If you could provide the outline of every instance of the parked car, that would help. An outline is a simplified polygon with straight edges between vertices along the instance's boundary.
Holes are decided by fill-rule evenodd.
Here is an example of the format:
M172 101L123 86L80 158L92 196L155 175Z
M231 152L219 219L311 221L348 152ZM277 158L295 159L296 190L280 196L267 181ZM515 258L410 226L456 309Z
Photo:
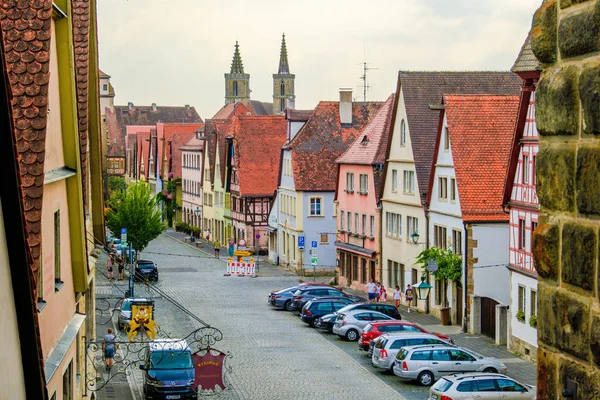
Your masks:
M384 320L390 320L393 318L380 312L360 309L354 309L343 313L339 312L335 323L333 327L333 333L350 341L356 341L360 337L360 333L364 327L373 321Z
M145 305L149 304L154 305L152 301L144 298L127 298L123 300L118 317L118 325L119 329L124 330L126 326L130 324L132 312L132 307L134 304Z
M313 325L317 328L319 328L331 333L333 332L333 327L338 316L337 312L334 313L328 314L316 319Z
M177 339L157 339L149 343L146 348L145 357L146 363L140 363L140 369L144 371L143 391L147 400L154 399L197 399L197 392L192 390L192 386L194 383L194 366L192 360L192 352L185 340Z
M273 307L278 308L284 309L292 312L292 300L293 294L298 290L298 286L293 286L288 288L273 292L270 293L268 297L268 303L272 305Z
M481 372L492 373L506 373L507 367L501 362L494 358L481 356L469 350L452 346L415 346L413 347L404 347L398 352L393 369L394 374L403 379L410 380L417 380L422 386L429 386L442 377L453 373Z
M134 276L136 281L142 281L151 280L158 281L158 269L157 265L154 261L150 260L137 260L135 264L135 274Z
M370 357L372 354L372 347L378 337L384 334L389 333L415 332L430 333L449 343L454 344L453 339L446 335L439 333L429 332L418 325L408 321L378 321L380 322L375 322L368 325L364 328L359 341L359 350L368 351Z
M449 343L432 334L412 331L414 332L406 332L390 334L385 334L376 339L371 358L372 366L391 372L393 368L397 355L401 348L410 346L425 345L442 345L447 346Z
M389 316L396 320L401 320L402 318L400 314L396 308L391 304L377 303L355 303L348 306L338 312L339 313L357 309L363 310L367 310L380 312Z
M470 374L454 374L446 376L438 380L430 390L430 395L429 399L435 399L470 400L479 398L484 399L488 398L493 399L498 399L503 398L521 400L532 400L536 399L536 387L521 383L505 375L484 373L472 373Z
M334 288L329 287L315 286L308 286L300 288L294 293L293 297L292 306L294 310L301 310L304 305L307 302L317 297L329 296L344 297L352 298L355 296L350 296L345 294L341 291Z
M300 318L306 323L315 328L315 323L319 317L329 314L342 308L352 302L351 299L343 297L336 297L332 298L316 298L307 302L303 307L300 313Z

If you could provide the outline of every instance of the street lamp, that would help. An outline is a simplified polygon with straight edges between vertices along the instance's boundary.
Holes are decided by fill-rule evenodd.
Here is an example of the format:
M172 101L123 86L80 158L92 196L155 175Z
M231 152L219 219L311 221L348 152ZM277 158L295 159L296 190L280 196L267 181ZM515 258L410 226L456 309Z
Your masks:
M414 244L417 244L420 236L417 232L415 232L409 236L411 237L411 238Z
M422 281L418 284L413 286L414 289L416 289L417 297L420 300L427 300L429 295L432 288L433 287L426 282L425 283L426 278L425 275L422 275L421 280Z

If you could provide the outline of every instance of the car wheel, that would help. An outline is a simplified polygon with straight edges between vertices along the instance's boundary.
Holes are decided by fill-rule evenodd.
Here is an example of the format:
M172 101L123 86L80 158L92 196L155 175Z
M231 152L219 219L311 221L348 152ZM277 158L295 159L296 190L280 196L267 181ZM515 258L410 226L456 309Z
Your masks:
M345 337L348 341L357 341L358 339L359 334L357 330L353 329L351 329L347 331Z
M284 306L285 310L289 311L293 311L293 307L291 301L292 300L289 300L285 302Z
M394 375L394 374L393 370L395 365L395 361L393 362L392 363L390 367L387 371L387 373L392 374L390 375Z
M499 372L494 368L492 367L488 367L483 370L484 373L495 373Z
M321 323L320 325L319 318L314 318L311 322L311 324L310 322L311 327L316 328L320 327Z
M420 374L419 375L417 379L419 383L423 386L429 386L433 384L434 380L434 376L431 372L427 371L425 371Z

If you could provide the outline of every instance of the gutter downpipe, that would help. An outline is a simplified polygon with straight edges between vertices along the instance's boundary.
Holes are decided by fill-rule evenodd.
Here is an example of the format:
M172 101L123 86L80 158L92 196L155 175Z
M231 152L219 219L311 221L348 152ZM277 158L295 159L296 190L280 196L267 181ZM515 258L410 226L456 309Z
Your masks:
M379 235L378 251L379 253L378 257L379 261L379 270L380 280L383 285L383 270L382 247L382 200L380 199L378 203L377 210L379 217L378 235Z
M463 220L464 229L465 245L465 249L463 259L464 264L463 281L464 282L463 287L463 332L466 333L468 332L467 321L467 314L468 306L467 308L468 300L468 265L468 234L467 223Z
M429 208L428 204L425 204L424 206L426 225L426 250L428 250L430 246L430 240L429 233L430 235L429 216ZM430 298L432 297L429 297L426 302L426 313L429 314L430 312ZM430 284L430 273L431 272L427 271L427 283Z

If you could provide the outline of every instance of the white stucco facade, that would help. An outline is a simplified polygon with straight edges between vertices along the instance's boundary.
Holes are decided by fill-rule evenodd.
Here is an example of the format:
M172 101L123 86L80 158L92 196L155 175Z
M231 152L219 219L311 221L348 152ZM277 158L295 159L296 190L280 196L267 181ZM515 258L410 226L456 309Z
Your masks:
M473 257L478 260L473 266L474 292L473 294L480 297L489 297L503 305L509 305L510 301L510 290L509 271L506 267L508 263L508 223L496 223L492 224L472 224L473 239L477 242L477 246L473 248Z
M182 192L182 213L185 222L196 227L200 227L202 219L202 184L201 177L203 152L199 151L182 150L182 180L181 184Z

